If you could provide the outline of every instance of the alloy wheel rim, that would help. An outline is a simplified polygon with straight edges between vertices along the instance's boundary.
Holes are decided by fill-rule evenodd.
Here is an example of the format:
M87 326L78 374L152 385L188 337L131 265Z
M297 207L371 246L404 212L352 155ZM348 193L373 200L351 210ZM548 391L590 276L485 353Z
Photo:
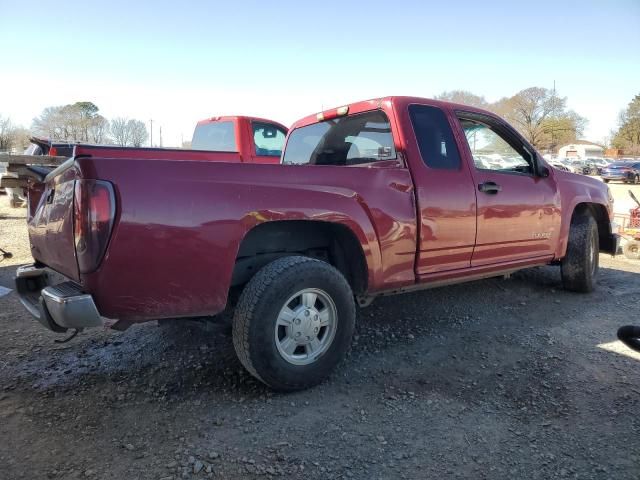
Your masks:
M334 339L337 327L337 309L331 297L323 290L312 288L307 288L297 292L288 299L281 308L276 321L274 335L275 342L278 352L285 361L294 365L308 365L318 360L330 347Z

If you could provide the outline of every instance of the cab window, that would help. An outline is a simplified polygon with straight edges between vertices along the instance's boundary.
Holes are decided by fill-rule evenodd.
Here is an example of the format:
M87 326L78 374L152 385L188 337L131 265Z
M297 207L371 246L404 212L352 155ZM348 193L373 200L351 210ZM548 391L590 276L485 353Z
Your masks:
M258 156L264 156L279 157L281 156L286 134L286 132L279 127L272 124L260 122L252 122L253 135L256 154Z
M351 166L362 164L368 164L379 161L396 159L396 152L388 118L383 111L376 110L343 117L335 118L296 129L290 133L283 160L284 164L313 165Z
M430 168L439 169L458 170L461 165L458 149L449 123L444 113L440 108L423 105L409 105L409 112L414 132L423 162Z
M222 122L201 123L197 125L193 135L191 148L195 150L201 150L225 152L237 152L234 123L230 121L224 121Z
M507 133L500 131L499 127L493 126L489 121L485 122L478 118L467 118L463 116L459 116L460 121L465 137L473 158L476 169L483 170L490 170L505 173L531 174L533 170L530 156L522 144L520 144Z

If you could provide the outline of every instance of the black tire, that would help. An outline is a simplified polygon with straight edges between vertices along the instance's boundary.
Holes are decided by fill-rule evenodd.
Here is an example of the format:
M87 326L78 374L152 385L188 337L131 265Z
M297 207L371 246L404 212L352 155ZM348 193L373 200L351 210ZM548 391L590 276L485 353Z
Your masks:
M585 293L592 292L595 286L599 265L599 240L597 224L594 218L588 214L574 214L571 221L566 255L561 262L561 275L564 288L570 291Z
M611 180L605 179L603 179L604 183L609 183L610 181Z
M255 377L273 389L280 391L290 391L301 390L316 385L326 378L347 353L355 327L355 303L351 288L341 273L330 265L322 261L302 256L290 256L275 260L259 270L246 286L240 297L233 319L233 341L236 352L243 366ZM295 365L287 361L280 353L276 344L276 324L281 309L290 297L305 288L320 289L330 297L337 311L335 334L322 355L309 364Z
M629 241L624 244L623 249L623 253L626 258L636 260L640 259L640 242L636 241Z

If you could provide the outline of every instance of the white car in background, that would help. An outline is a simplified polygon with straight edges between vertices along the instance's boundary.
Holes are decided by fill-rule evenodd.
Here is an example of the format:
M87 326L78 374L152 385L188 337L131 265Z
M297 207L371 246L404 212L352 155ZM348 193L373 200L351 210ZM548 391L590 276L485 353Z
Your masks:
M572 170L567 166L561 162L556 160L551 160L546 162L554 168L563 171L572 172Z

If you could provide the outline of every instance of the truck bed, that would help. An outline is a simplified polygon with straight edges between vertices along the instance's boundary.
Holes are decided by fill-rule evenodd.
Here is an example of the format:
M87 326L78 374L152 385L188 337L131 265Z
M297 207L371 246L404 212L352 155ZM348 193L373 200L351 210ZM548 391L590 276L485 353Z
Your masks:
M135 157L123 158L128 150L82 146L76 156L49 175L29 220L29 233L35 260L78 283L84 291L92 295L101 314L105 317L136 321L179 316L212 315L225 308L229 285L241 242L247 232L257 225L270 220L320 220L346 226L356 233L370 260L368 266L372 289L388 288L414 281L413 268L415 258L416 222L410 175L406 169L383 167L358 169L358 175L345 175L340 166L315 169L294 166L201 161L211 152L189 152L172 150L144 149L146 155L174 157L157 159L153 163L141 161L140 150L129 150ZM115 218L104 258L95 271L80 273L74 249L73 183L85 179L97 179L113 186L115 201Z

